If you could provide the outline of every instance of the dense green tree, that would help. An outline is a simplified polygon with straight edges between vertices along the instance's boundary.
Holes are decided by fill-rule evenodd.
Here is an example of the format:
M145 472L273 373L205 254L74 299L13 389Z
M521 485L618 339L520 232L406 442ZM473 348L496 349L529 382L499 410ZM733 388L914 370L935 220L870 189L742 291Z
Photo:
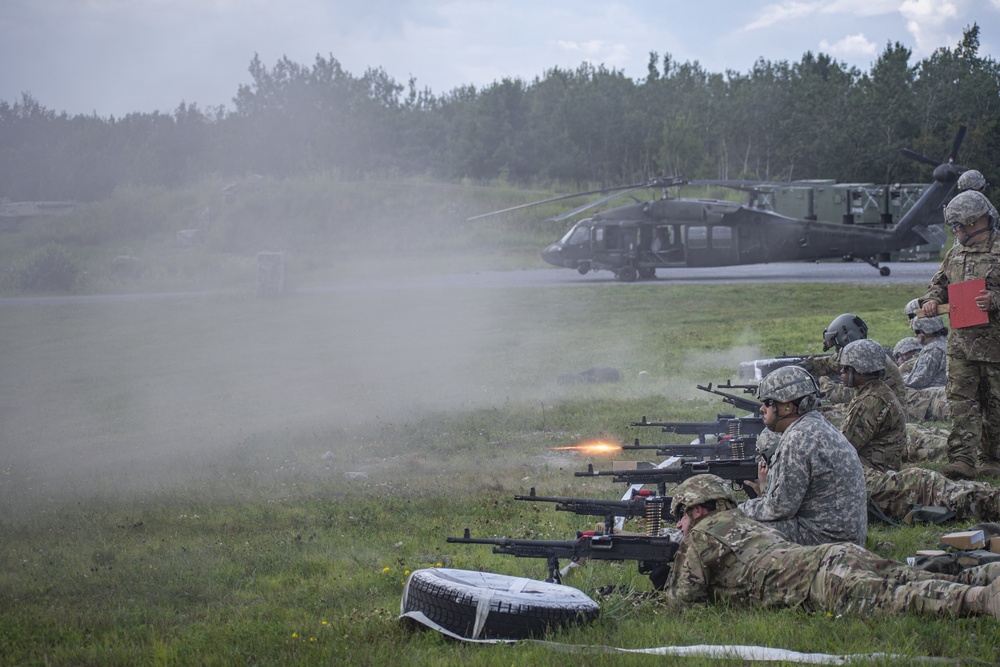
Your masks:
M657 175L778 180L816 178L869 182L927 182L928 165L902 157L903 146L940 161L948 157L959 125L969 128L958 162L981 169L990 181L1000 181L1000 169L992 160L1000 148L1000 65L980 52L980 27L973 23L954 47L942 48L916 64L904 44L888 44L867 73L822 54L805 53L797 63L758 60L747 72L708 73L698 62L680 62L651 50L645 76L633 81L620 71L586 63L574 69L552 68L530 81L506 78L481 88L462 86L438 96L412 79L402 85L380 68L352 76L331 54L304 66L285 57L268 67L255 55L249 65L250 83L237 87L233 109L203 109L182 101L172 113L132 113L122 117L72 116L47 109L27 92L13 102L0 101L0 195L15 199L98 199L125 185L175 186L211 175L338 173L351 177L416 175L444 179L503 180L516 184L579 188L641 181Z

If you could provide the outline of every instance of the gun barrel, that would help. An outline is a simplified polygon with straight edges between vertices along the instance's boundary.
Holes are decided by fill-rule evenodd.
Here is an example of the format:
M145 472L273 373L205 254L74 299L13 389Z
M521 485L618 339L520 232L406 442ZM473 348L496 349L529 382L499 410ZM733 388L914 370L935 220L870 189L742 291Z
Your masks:
M748 458L757 454L756 444L757 434L741 437L732 438L723 436L718 442L706 444L670 444L640 445L637 438L635 444L622 446L623 450L630 451L655 450L660 456L680 456L715 457L727 459L737 459Z
M672 560L680 544L669 537L610 534L581 535L575 540L542 540L499 538L471 538L467 528L463 538L446 537L448 543L489 544L494 546L493 553L529 558L562 558L624 561L633 560L644 562L668 562Z
M678 483L698 474L712 474L739 485L744 481L757 479L757 457L745 459L725 459L705 461L685 461L677 465L660 468L648 467L626 470L617 470L595 471L592 464L588 464L587 472L574 472L575 476L587 477L598 476L612 476L615 483L642 484L657 484L662 486L671 483ZM746 492L752 497L752 490L745 487Z

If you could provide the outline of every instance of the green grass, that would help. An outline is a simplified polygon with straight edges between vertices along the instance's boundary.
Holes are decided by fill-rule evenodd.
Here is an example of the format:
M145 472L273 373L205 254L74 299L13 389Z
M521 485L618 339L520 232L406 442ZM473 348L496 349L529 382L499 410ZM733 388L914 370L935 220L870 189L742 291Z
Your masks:
M610 285L508 290L451 290L446 294L359 290L267 300L222 296L130 302L0 307L0 664L37 665L233 664L474 665L650 664L648 655L568 654L539 645L467 646L401 626L396 620L404 577L413 569L442 566L542 577L545 563L493 555L489 549L445 543L467 526L477 535L565 539L589 520L511 499L534 485L544 494L616 498L623 490L608 481L573 478L589 459L548 449L596 437L632 440L634 419L708 420L729 407L693 386L730 379L738 361L783 353L819 352L823 328L841 311L862 315L876 340L889 345L908 333L901 307L921 291L921 286L767 285L704 286ZM652 599L616 594L602 601L602 618L591 626L562 630L549 638L565 644L643 648L672 644L758 644L808 652L863 653L880 651L994 662L999 628L992 619L836 618L790 610L769 612L736 608L668 609ZM872 528L868 546L897 560L936 543L939 528ZM592 595L602 585L648 589L633 564L587 563L566 581ZM560 386L555 377L594 365L617 365L626 379L616 385Z

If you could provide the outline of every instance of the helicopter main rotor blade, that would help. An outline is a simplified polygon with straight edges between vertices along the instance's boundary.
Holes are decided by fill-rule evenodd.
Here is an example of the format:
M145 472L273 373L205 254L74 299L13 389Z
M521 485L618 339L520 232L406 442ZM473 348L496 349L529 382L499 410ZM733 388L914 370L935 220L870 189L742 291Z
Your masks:
M643 189L647 186L640 186L606 196L592 202L583 205L565 213L546 219L547 222L551 222L560 221L571 217L579 213L599 205L612 199L622 196L639 189Z
M683 179L676 177L659 177L644 183L623 185L559 196L535 202L520 205L467 218L467 222L491 216L537 205L554 202L577 197L605 193L657 187L669 187L683 184Z
M468 218L467 221L475 220L516 210L547 203L555 202L580 196L584 196L594 194L602 194L608 191L608 189L597 190L577 193L559 196L547 199L519 205L500 210L478 215Z

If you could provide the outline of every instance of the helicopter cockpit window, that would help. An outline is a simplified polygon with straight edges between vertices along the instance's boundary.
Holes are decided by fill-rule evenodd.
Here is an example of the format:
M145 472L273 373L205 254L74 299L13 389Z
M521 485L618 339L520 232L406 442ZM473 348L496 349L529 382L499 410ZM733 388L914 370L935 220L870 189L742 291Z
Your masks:
M716 226L712 228L712 247L717 248L728 248L732 246L732 228L724 226Z
M708 228L704 226L692 226L687 228L687 244L689 248L696 249L704 249L708 247Z
M585 226L577 226L566 235L563 240L563 245L582 245L586 243L590 240L590 228Z
M569 229L559 241L562 245L579 244L589 239L590 233L589 227L578 224Z

